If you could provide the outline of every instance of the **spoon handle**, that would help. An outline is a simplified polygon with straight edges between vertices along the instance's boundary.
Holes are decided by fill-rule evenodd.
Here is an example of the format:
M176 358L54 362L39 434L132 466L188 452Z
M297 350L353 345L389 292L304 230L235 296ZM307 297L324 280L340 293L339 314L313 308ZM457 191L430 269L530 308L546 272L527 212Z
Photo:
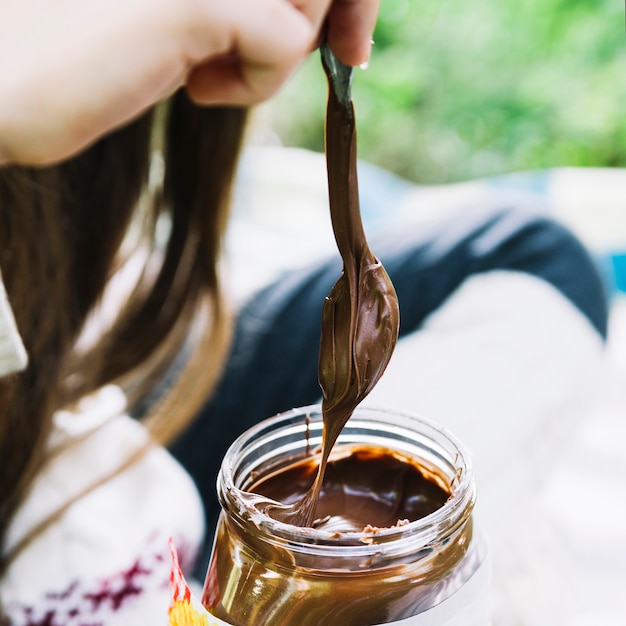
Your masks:
M343 63L335 56L327 42L324 42L320 48L322 61L331 86L337 98L344 106L349 107L351 102L351 88L353 72L353 67Z

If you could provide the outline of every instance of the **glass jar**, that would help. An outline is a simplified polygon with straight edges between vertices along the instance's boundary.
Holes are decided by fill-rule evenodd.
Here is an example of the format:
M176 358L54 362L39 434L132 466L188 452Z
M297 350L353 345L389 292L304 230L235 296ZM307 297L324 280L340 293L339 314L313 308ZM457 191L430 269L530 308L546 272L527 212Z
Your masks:
M360 626L380 624L429 624L435 626L486 626L489 622L489 562L487 544L471 518L475 500L475 488L470 460L461 443L445 429L423 418L401 412L359 407L348 422L333 449L332 458L365 447L381 448L416 465L425 477L443 487L449 495L441 507L422 518L385 528L367 527L355 532L337 532L332 529L295 527L266 516L249 490L260 480L319 454L322 438L321 407L311 406L280 414L251 428L233 443L224 458L218 480L218 494L222 508L201 601L211 614L234 626Z

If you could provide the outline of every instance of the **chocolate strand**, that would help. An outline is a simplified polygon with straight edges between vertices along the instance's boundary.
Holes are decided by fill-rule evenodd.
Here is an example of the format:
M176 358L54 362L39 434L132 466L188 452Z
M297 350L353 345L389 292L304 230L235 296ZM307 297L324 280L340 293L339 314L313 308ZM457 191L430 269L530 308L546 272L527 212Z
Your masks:
M310 526L314 524L316 507L329 454L341 431L357 406L373 388L383 374L395 347L399 328L399 311L396 293L387 272L368 247L361 218L358 193L355 116L350 91L352 69L335 58L328 44L321 47L322 61L329 83L326 129L326 149L331 219L336 242L343 262L343 272L324 302L318 368L318 376L322 393L323 433L322 456L315 481L311 489L302 500L291 507L267 507L266 512L276 518L300 526Z

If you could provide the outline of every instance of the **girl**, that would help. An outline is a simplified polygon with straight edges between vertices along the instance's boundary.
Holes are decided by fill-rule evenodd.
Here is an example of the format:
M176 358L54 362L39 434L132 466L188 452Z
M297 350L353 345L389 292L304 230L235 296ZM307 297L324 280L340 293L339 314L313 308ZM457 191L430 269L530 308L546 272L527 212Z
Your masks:
M0 300L0 613L11 626L165 623L167 614L168 538L174 538L185 570L202 581L216 515L215 475L226 446L247 426L278 411L318 400L316 371L321 303L342 270L335 259L285 277L253 297L234 317L222 295L218 268L233 176L245 126L246 107L271 96L317 43L322 23L336 55L352 66L367 60L377 7L375 0L253 0L119 1L35 0L19 4L3 0L0 11L0 267L4 286ZM516 203L489 203L428 227L407 228L372 246L393 278L400 299L403 339L378 391L380 403L401 403L450 424L476 452L482 501L490 502L488 472L507 474L503 463L536 432L586 398L599 363L607 319L602 287L587 252L564 227ZM507 455L493 457L494 439Z

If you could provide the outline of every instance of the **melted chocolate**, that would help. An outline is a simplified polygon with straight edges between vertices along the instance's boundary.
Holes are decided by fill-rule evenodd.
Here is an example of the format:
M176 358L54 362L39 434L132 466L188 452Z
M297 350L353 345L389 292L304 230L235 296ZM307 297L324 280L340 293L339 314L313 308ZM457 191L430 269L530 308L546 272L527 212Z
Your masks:
M324 626L328 625L359 626L387 623L408 618L435 605L465 582L476 564L466 558L472 537L472 520L449 531L444 540L414 544L415 535L410 532L403 538L403 528L397 529L395 539L389 541L379 529L400 526L428 515L443 506L449 496L449 486L443 478L414 459L399 452L364 444L336 447L329 460L317 508L320 517L315 523L316 529L298 528L293 535L275 534L262 523L258 526L246 523L246 509L234 508L245 517L224 515L220 517L212 559L204 587L203 604L215 615L236 626ZM307 493L318 472L318 459L295 460L259 477L246 495L294 503Z
M328 46L322 45L322 59L329 83L326 129L326 149L331 219L337 246L343 262L343 271L324 303L318 369L318 375L322 393L322 408L324 425L322 457L317 476L310 490L298 501L287 507L271 506L265 510L272 517L299 526L310 526L317 517L316 508L329 454L339 434L357 406L375 386L389 362L397 341L399 325L399 308L395 290L384 267L369 248L364 231L360 212L357 174L355 114L350 94L352 69L336 59Z
M313 525L317 528L343 532L358 532L397 525L422 518L443 506L449 497L449 492L441 486L437 480L411 459L396 452L369 446L336 449L328 461L316 511L317 518ZM251 491L286 504L296 503L306 495L317 474L319 463L312 458L293 464L264 478L251 487Z
M243 522L227 514L221 515L202 602L214 614L237 626L318 626L322 625L363 626L407 618L437 603L450 586L458 585L456 568L466 554L472 535L471 521L459 527L438 546L424 546L417 555L410 542L393 555L377 529L417 520L440 508L449 497L449 485L410 458L399 453L367 445L341 447L330 454L338 436L360 401L372 390L386 368L398 338L399 312L395 291L384 268L368 247L360 216L356 167L356 141L354 112L349 93L351 70L337 61L327 46L322 46L322 56L330 87L327 114L326 146L331 216L336 242L343 261L343 272L324 303L319 361L319 379L322 390L323 435L321 455L287 464L260 478L243 497ZM260 511L295 526L311 526L332 531L331 541L371 542L372 550L315 551L315 530L300 528L303 544L268 537L265 521L256 526L251 521ZM351 532L365 533L371 541Z

